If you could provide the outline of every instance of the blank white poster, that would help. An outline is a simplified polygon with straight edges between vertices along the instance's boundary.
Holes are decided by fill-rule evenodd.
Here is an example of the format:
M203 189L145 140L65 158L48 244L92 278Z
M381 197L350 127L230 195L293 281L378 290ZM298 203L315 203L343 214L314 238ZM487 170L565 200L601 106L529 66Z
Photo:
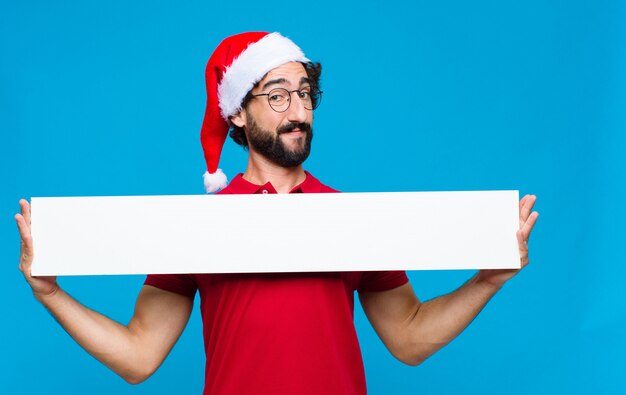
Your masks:
M520 266L516 237L518 226L518 191L474 191L470 192L413 192L235 195L75 197L32 198L32 234L36 256L32 268L33 275L71 275L199 273L285 272L513 268Z

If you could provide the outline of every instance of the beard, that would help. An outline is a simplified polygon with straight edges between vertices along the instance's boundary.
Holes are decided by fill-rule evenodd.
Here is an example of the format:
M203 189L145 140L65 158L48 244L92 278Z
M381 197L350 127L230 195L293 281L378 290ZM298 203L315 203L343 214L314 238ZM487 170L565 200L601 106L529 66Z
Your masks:
M280 127L275 133L264 129L257 124L253 118L248 115L250 121L246 132L249 145L257 152L270 161L282 167L295 167L301 165L308 157L310 153L313 131L310 123L289 123ZM292 131L297 128L305 135L294 140L297 146L294 148L287 147L281 137L281 135Z

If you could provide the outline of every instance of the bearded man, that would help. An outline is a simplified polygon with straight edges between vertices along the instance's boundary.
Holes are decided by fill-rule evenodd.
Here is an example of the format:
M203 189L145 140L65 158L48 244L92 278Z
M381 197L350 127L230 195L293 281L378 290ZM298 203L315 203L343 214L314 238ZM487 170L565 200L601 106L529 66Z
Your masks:
M366 393L364 369L353 320L354 295L357 291L365 313L384 344L395 357L406 364L417 365L457 336L474 318L505 282L516 274L518 270L482 270L453 293L422 303L416 296L404 272L366 272L149 275L138 297L134 314L128 326L121 325L80 304L61 289L55 278L35 278L30 273L33 253L28 202L21 200L21 214L15 215L22 239L20 268L37 298L80 345L130 383L138 383L146 379L161 365L188 322L196 292L200 294L206 361L204 394L361 394ZM244 33L224 39L206 65L207 105L201 135L207 168L204 178L206 191L224 194L310 193L332 193L337 191L323 184L303 169L302 164L309 155L313 134L313 112L321 100L320 80L321 66L309 61L293 42L278 33ZM249 151L247 168L227 185L226 177L217 167L221 150L229 131L232 138ZM517 234L522 267L528 263L527 241L538 214L531 212L536 197L526 195L520 202L520 229ZM257 254L281 255L281 234L276 234L276 242ZM302 239L302 254L307 254L307 241Z

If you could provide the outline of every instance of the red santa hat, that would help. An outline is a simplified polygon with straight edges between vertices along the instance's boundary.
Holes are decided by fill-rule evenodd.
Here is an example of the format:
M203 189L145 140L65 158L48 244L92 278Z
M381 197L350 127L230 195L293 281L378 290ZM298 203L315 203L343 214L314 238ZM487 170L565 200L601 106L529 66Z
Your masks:
M242 102L249 91L271 70L283 64L294 61L305 63L309 62L299 47L290 40L279 33L251 32L234 35L227 38L220 43L208 61L205 74L206 79L207 101L205 113L201 131L201 141L208 170L204 174L204 182L207 193L211 193L223 188L227 185L227 178L218 166L220 155L230 127L229 118L240 111Z

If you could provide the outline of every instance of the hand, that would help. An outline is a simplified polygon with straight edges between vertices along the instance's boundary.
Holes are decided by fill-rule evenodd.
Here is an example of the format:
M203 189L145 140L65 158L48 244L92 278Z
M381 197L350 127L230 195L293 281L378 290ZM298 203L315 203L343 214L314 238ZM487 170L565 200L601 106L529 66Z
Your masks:
M537 212L531 212L536 200L536 195L526 195L520 200L519 207L519 229L516 234L520 257L521 269L485 269L478 272L478 281L484 281L499 288L529 263L528 252L528 241L532 230L539 215Z
M30 206L26 200L22 199L19 202L21 210L21 214L16 214L15 218L21 238L20 263L18 267L31 287L36 297L43 297L55 294L58 291L59 287L56 281L56 276L49 276L33 277L31 274L31 269L34 253L31 232L31 217Z

